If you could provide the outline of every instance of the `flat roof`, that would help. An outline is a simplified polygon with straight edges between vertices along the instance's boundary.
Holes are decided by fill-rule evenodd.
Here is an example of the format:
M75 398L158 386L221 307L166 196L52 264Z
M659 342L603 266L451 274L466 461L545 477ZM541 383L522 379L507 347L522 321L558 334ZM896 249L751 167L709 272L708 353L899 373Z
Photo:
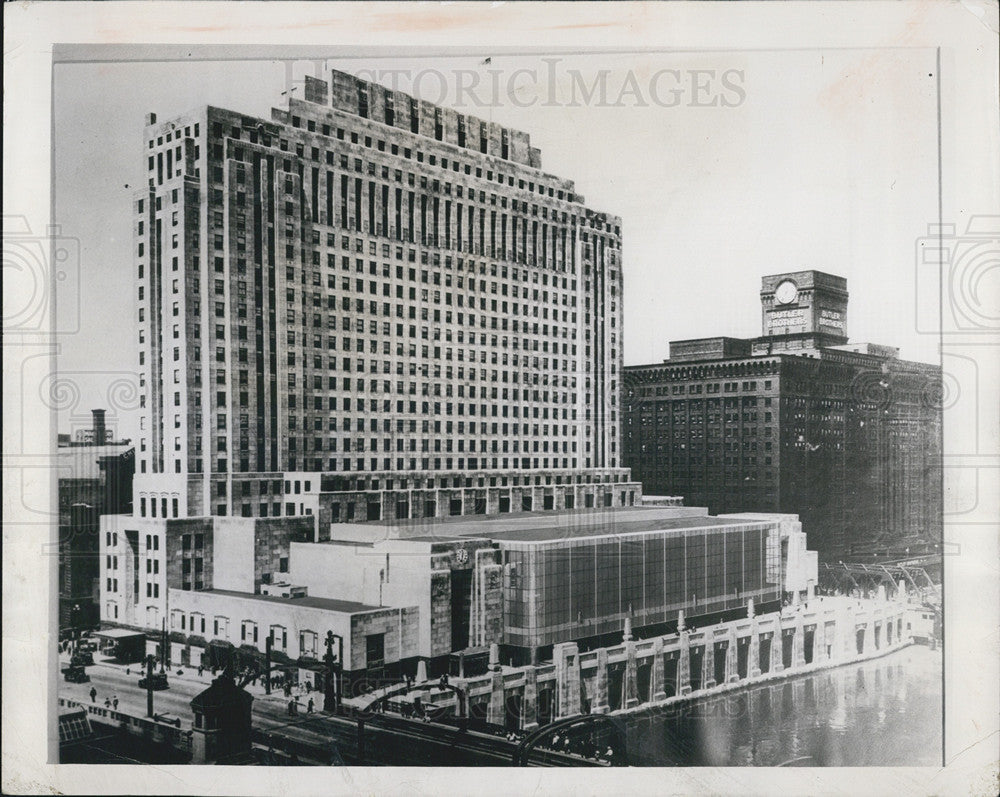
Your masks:
M352 601L306 596L294 598L241 592L227 590L214 589L198 591L196 594L216 595L256 601L301 606L346 614L350 614L383 609L391 609L395 607L369 605Z
M597 537L665 531L677 532L687 530L743 526L753 522L766 522L766 518L739 520L700 516L663 519L655 520L651 519L617 520L610 523L602 522L560 527L541 527L529 529L516 529L494 535L498 542L543 542L571 538Z
M135 447L130 444L108 444L104 445L89 445L65 446L57 448L56 463L59 479L101 479L101 469L98 461L103 457L110 457L120 456Z
M383 529L382 539L400 539L412 542L442 543L474 538L500 541L539 542L570 538L596 537L649 532L736 526L752 522L766 522L770 517L763 515L758 518L723 518L708 515L704 507L675 507L639 506L550 512L531 512L497 516L461 516L449 518L419 519L366 524ZM334 534L338 524L333 525Z

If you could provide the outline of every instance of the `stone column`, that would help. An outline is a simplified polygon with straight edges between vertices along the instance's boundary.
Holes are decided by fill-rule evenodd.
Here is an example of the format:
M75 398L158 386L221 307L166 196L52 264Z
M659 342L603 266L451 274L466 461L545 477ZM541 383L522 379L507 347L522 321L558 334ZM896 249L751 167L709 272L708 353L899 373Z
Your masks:
M784 671L783 658L783 637L780 622L775 622L775 629L772 635L770 651L770 673L777 673Z
M835 638L834 649L836 660L850 659L856 652L854 639L855 635L854 603L852 602L838 609L835 630Z
M826 619L821 613L817 618L813 641L813 663L820 663L825 662L827 658L826 653L826 636L825 632L826 626Z
M805 635L803 618L801 612L797 612L795 620L792 655L792 668L799 668L803 666L805 662L804 651L804 639Z
M487 722L491 724L500 725L505 725L506 715L505 697L503 685L503 675L501 671L494 671L490 673L491 679L491 687L490 698L487 710Z
M625 708L631 708L639 704L637 692L637 664L635 644L632 633L631 618L626 616L623 637L623 641L626 657L626 663L622 686L623 690L621 705Z
M653 647L653 662L651 674L651 702L658 702L666 699L665 688L665 673L664 650L663 640L660 636L654 640Z
M608 656L606 648L600 648L596 651L597 655L597 667L594 680L594 693L591 704L591 713L598 714L605 714L609 712L608 693Z
M714 677L715 671L715 645L713 636L708 630L704 634L705 641L704 646L704 653L702 663L702 676L701 685L702 689L707 689L715 686L716 682Z
M727 644L725 664L725 677L727 683L733 683L739 681L738 664L738 644L735 627L734 625L730 624L727 636Z
M748 676L752 678L761 675L760 662L760 643L759 632L756 620L755 618L751 626L751 631L748 649Z
M521 715L521 729L529 731L538 727L537 714L538 693L537 688L537 672L534 666L525 667L524 674L525 681Z
M579 715L581 710L580 666L578 644L570 642L554 645L553 656L556 666L556 687L557 717L561 718Z
M870 611L869 610L864 635L864 655L870 655L875 651L874 634L875 621L874 612Z
M637 688L637 670L636 643L631 640L624 642L625 647L626 663L623 681L623 687L622 704L624 708L633 708L639 704Z
M691 692L690 675L690 647L689 632L686 630L682 630L679 635L679 644L677 671L677 695L686 695Z

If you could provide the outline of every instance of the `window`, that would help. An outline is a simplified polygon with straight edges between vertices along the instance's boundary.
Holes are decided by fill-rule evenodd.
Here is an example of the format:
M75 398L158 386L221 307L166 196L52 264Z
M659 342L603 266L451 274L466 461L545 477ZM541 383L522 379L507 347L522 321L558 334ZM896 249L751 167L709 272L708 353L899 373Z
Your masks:
M300 632L299 641L299 655L302 657L309 657L316 658L318 654L318 633L308 630L304 630Z
M241 631L241 641L243 642L256 644L258 640L258 635L257 624L252 621L246 620L242 622Z
M366 636L366 668L377 668L383 666L385 655L385 634L371 634Z
M285 627L278 625L272 625L270 628L270 634L272 641L272 648L283 652L287 649L287 630Z

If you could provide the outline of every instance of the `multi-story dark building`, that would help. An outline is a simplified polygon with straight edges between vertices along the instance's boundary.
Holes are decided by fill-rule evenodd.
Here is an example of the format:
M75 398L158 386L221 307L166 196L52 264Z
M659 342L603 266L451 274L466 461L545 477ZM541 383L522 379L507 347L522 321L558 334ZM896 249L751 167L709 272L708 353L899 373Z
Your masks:
M899 360L897 348L847 341L847 281L821 272L807 271L764 277L762 287L763 336L753 339L714 338L670 342L670 358L659 364L626 367L624 461L647 492L683 496L687 504L707 506L710 512L761 511L799 513L811 547L829 559L871 542L939 541L942 529L940 366Z
M335 72L329 82L307 79L304 97L265 120L212 107L163 123L150 114L144 138L148 184L134 203L142 415L136 486L139 517L221 516L270 517L319 512L324 521L424 517L572 507L574 488L604 482L633 502L640 489L621 466L620 427L622 287L621 220L585 207L572 182L546 174L527 135ZM555 486L553 506L534 506L534 488Z
M98 527L100 514L115 514L131 511L132 481L134 473L134 450L126 441L114 442L112 431L105 428L104 410L93 410L94 424L88 435L77 434L77 439L104 440L104 444L65 441L57 450L58 484L59 628L96 625L99 618L98 604L99 552Z

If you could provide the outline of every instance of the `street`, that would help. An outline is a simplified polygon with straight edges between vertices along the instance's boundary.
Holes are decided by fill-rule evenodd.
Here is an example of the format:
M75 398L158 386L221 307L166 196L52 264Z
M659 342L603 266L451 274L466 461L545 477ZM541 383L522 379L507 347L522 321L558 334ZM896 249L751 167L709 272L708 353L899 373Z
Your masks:
M270 744L269 734L273 734L274 749L294 749L301 763L361 765L462 766L504 766L510 764L515 745L505 739L434 723L424 723L384 714L370 715L364 719L363 752L359 750L357 719L321 714L322 696L314 691L311 695L317 706L316 714L306 714L307 695L298 695L299 714L288 716L288 699L278 689L269 697L250 687L254 695L253 714L256 741L262 745ZM146 717L146 690L137 686L143 671L135 664L127 675L124 666L98 660L86 670L91 679L88 683L60 682L59 697L91 704L90 689L97 689L96 704L103 706L106 699L119 698L118 711ZM192 698L210 685L213 676L207 670L199 677L196 669L184 668L184 676L176 676L176 668L169 676L169 689L153 692L154 714L180 718L182 728L190 728L193 720L190 704ZM585 765L589 763L575 757L540 752L531 758L533 762L548 765Z

